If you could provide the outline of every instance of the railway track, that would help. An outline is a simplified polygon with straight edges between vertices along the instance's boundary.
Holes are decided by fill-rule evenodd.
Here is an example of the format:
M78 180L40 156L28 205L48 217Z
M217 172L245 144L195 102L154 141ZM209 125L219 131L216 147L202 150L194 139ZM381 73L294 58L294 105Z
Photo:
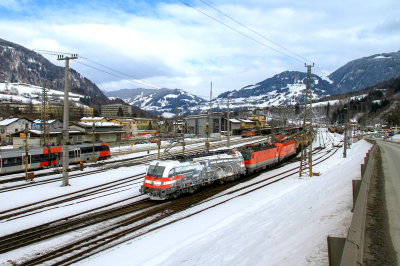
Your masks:
M97 163L88 165L86 166L91 168L96 167L103 167L107 166L107 168L98 169L70 176L70 178L74 178L102 172L106 171L120 167L137 165L149 162L158 158L158 154L151 154L132 158L127 158L118 160L114 160L109 162L105 161L101 161ZM41 181L29 182L29 183L12 186L10 187L0 188L0 193L28 187L34 186L60 181L63 177L53 177L55 178L48 179ZM21 181L25 180L25 174L17 177L3 180L0 179L0 184ZM204 148L200 148L197 147L185 150L185 153L196 152L201 152L207 150ZM219 144L215 144L209 147L214 149L226 146L225 142ZM54 172L50 173L43 173L38 176L42 177L48 176L50 175L54 175ZM239 139L230 143L235 144L242 143L243 139ZM76 171L80 170L79 167L73 167L70 171ZM258 137L255 137L251 140L265 138L263 135ZM180 154L181 151L170 152L176 154ZM164 155L160 158L165 158L169 157L169 155Z
M192 196L181 198L172 202L168 202L154 207L150 209L143 208L141 212L124 221L121 221L96 235L97 237L93 235L88 238L81 239L73 244L68 245L59 250L45 254L39 258L25 262L20 265L33 265L47 261L55 265L61 265L73 263L75 260L79 260L85 257L80 252L79 255L74 255L65 260L59 261L52 261L58 257L82 249L89 251L95 251L100 246L109 244L118 239L124 238L128 234L135 232L176 213L180 212L189 208L194 205L198 204L223 191L235 185L240 182L245 182L256 176L254 175L234 182L226 183L225 185L213 187L211 190L206 189L199 192ZM74 224L66 223L62 226L52 228L55 233L46 236L45 239L84 227L82 224L84 220L76 220ZM12 250L21 246L17 243L24 243L28 244L43 240L43 238L29 241L31 242L14 240L14 248L11 247L6 250ZM103 221L102 219L97 218L92 218L94 223L86 222L89 225ZM12 236L11 239L20 239L22 231ZM1 251L1 243L10 243L10 238L2 241L0 237L0 253ZM43 229L33 229L38 237ZM317 154L322 152L316 148L313 153ZM122 227L130 227L125 230L117 230ZM238 191L248 188L247 187L235 190ZM118 208L128 208L128 206L122 206ZM32 238L27 232L27 238ZM265 182L265 179L256 183ZM104 213L99 215L108 216ZM51 225L42 225L45 227ZM287 176L294 175L292 173ZM91 246L88 250L87 246ZM283 167L281 165L277 167ZM282 173L276 176L282 175ZM229 192L231 195L233 192ZM294 168L289 171L296 169ZM324 156L323 154L320 158Z
M49 263L53 265L68 265L72 264L117 245L125 242L183 219L193 216L206 210L220 205L235 198L245 195L261 188L272 184L299 172L298 166L282 173L269 177L249 185L212 198L212 196L218 194L239 183L249 181L252 177L247 178L219 186L215 186L210 189L200 190L198 193L184 197L178 199L147 210L121 221L114 225L99 233L94 234L64 246L54 251L41 255L41 256L25 262L19 265L35 265L41 263ZM161 222L166 218L170 217L177 214L208 201L214 200L223 196L230 196L231 196L205 208L176 218L170 218L170 221ZM314 165L318 164L332 156L338 149L333 149L315 160L319 160Z
M89 188L77 191L63 195L36 202L10 209L6 210L0 212L0 221L8 221L28 216L37 213L45 211L61 207L57 205L73 201L82 200L79 202L83 202L106 196L112 194L118 193L130 188L132 185L141 184L144 176L144 173L132 176L109 182ZM105 195L95 196L99 194L103 194ZM70 204L75 204L78 202L73 202ZM69 206L67 205L63 205L62 207Z

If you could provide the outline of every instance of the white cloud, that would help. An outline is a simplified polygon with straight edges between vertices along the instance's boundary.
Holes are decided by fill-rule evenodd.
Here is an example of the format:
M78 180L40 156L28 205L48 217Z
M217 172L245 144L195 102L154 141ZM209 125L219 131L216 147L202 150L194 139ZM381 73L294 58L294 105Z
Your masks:
M162 87L179 88L200 96L207 95L211 80L215 86L214 96L227 90L239 89L247 85L253 84L286 70L305 71L304 64L286 57L239 34L192 9L178 3L128 1L123 8L112 2L102 2L95 5L91 2L83 2L74 6L62 5L39 6L31 2L21 4L17 1L7 0L0 3L0 26L1 38L20 44L29 48L75 53L128 74L132 77L149 80ZM325 75L334 71L341 66L351 60L376 53L397 51L400 37L400 32L395 28L398 23L396 1L383 0L378 3L371 1L349 1L339 0L334 2L316 1L254 1L219 1L211 4L220 10L277 43L316 63ZM137 84L125 81L71 61L71 66L105 90L144 87ZM284 53L289 53L230 20L200 2L195 2L197 8L236 29L267 45ZM55 56L44 55L54 63L60 65ZM318 69L312 69L316 74L320 74ZM86 61L81 62L99 67Z

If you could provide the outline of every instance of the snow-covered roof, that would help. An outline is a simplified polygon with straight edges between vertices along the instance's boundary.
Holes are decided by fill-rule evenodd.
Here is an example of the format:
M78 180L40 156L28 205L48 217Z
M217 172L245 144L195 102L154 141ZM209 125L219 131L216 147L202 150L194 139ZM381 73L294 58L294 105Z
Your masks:
M6 119L5 119L1 121L0 122L0 126L7 126L16 121L20 119L18 118L8 118Z
M240 123L240 121L236 119L230 119L229 118L230 122L235 123Z
M39 135L44 133L40 130L34 130L30 129L29 132L34 133ZM48 133L48 134L53 135L57 135L62 133L62 131L51 131L49 132ZM80 131L74 130L70 130L67 132L72 133L83 133Z
M115 123L109 122L95 122L95 127L121 127L121 125ZM92 127L93 125L93 123L91 122L79 122L75 124L79 125L77 126Z
M135 119L125 119L121 118L120 119L116 119L114 120L122 122L127 121L135 121Z
M247 123L253 123L255 122L247 119L243 119L240 121Z
M81 121L88 120L92 121L97 120L102 120L105 118L103 117L83 117L82 116Z
M32 121L35 123L41 123L41 120L39 119ZM49 121L45 121L50 124L56 121L57 120L47 120Z

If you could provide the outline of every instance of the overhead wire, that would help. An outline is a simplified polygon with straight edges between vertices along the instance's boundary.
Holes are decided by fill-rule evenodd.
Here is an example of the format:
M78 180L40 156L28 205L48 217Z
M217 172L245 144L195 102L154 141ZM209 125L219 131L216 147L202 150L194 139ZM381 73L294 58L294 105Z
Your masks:
M78 58L84 59L95 64L97 64L103 67L116 72L132 78L134 79L128 79L114 74L100 69L78 61L74 61L78 63L97 70L110 75L132 82L145 86L156 89L160 89L164 87L156 85L155 85L148 82L143 82L139 79L138 79L120 71L114 69L106 66L84 57L78 55ZM42 54L57 55L72 55L72 53L59 52L44 50L37 49L33 49L34 51L38 51Z
M213 20L223 25L240 34L262 45L266 47L279 53L299 62L304 63L306 63L305 62L291 56L280 51L265 44L243 33L216 19L194 7L186 3L181 0L178 0L178 1L199 12Z
M211 8L235 22L254 33L270 42L283 49L295 55L300 58L310 62L314 62L284 47L264 36L253 30L242 23L236 20L230 16L221 11L202 0L198 0L200 1ZM177 0L184 4L192 8L206 16L210 18L239 33L253 40L255 40L254 39L240 32L212 17L186 3L181 0ZM263 45L273 50L291 58L303 63L305 63L288 55L277 50L264 44ZM315 63L315 66L319 71L322 75L324 78L328 79L323 73L321 69ZM255 41L259 43L261 42Z
M200 1L206 5L210 7L218 12L223 15L227 17L240 25L256 34L261 37L265 39L279 47L301 58L307 61L312 62L314 62L297 54L284 47L273 41L262 35L248 27L226 14L214 7L207 3L202 0L198 0Z
M75 61L75 62L86 66L97 70L110 75L120 78L124 80L136 83L140 85L151 87L155 89L161 89L161 88L150 85L149 84L141 83L137 81L125 78L111 73L100 69L89 65L81 62L79 61Z

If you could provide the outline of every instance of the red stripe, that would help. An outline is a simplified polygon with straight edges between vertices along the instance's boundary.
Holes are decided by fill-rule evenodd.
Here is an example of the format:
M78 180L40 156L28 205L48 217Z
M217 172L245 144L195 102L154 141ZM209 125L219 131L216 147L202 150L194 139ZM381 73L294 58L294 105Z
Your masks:
M170 184L164 185L151 185L147 183L144 183L144 186L150 188L164 189L171 188L171 185Z
M153 177L146 175L145 178L146 180L153 181L165 182L170 181L182 179L184 176L185 175L180 175L173 177L166 177L168 178L162 177Z
M99 156L102 157L106 157L110 155L110 151L101 151Z
M62 151L62 147L50 147L50 152L53 153L61 153Z
M40 167L48 165L48 162L40 162L39 168Z

